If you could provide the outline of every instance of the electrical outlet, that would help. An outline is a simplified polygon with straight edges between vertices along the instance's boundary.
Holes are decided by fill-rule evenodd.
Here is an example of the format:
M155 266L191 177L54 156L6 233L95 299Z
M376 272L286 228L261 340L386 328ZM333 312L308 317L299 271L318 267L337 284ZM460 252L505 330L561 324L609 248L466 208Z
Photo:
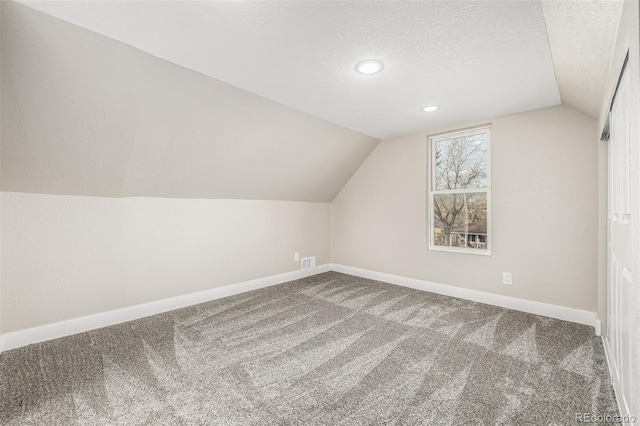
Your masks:
M503 272L503 284L508 285L512 285L512 274L509 272Z
M297 262L300 260L300 256L298 252L295 252L294 255L294 261Z

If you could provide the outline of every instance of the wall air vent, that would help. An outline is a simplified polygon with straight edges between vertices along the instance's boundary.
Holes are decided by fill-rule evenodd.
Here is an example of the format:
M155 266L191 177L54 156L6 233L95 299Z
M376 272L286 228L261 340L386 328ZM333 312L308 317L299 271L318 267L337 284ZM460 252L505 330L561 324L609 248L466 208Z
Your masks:
M301 269L304 270L311 269L315 267L316 265L316 257L315 256L311 257L301 258Z

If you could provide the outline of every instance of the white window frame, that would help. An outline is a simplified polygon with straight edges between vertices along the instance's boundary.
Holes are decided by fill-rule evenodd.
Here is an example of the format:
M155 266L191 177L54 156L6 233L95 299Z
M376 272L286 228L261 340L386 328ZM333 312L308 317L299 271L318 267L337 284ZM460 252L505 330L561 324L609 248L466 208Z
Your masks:
M427 210L429 227L428 232L428 250L469 254L490 256L492 248L491 211L491 125L487 125L479 127L430 136L428 139L428 164L429 164L427 200ZM486 193L487 201L487 230L486 243L488 247L486 250L461 247L452 247L435 245L435 221L433 208L435 195L443 194L464 193L478 193L480 192ZM486 132L487 138L487 188L481 188L459 189L453 190L435 190L435 143L443 140L472 135L482 134Z

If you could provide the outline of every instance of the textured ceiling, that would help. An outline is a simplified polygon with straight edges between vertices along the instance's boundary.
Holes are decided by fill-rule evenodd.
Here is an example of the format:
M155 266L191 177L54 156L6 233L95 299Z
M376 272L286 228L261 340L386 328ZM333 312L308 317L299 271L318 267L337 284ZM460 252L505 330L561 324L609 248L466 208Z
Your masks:
M604 89L623 5L623 0L585 0L577 1L555 0L542 0L543 7L558 85L563 103L593 118L598 119L604 97Z
M378 138L450 127L520 111L564 103L595 118L600 105L621 8L621 0L594 1L530 0L522 1L332 2L57 2L26 2L28 6L2 1L2 190L85 195L263 199L330 201L378 143ZM356 62L373 57L385 62L384 72L366 77L353 71ZM442 109L429 115L419 111L423 105L439 104Z
M541 4L537 1L313 2L155 2L137 1L99 2L24 2L38 10L123 42L159 57L267 98L366 134L380 138L450 126L483 118L559 104L560 98L556 83ZM384 72L373 76L358 75L354 70L355 63L366 58L377 58L385 63ZM420 107L432 104L441 105L441 110L431 114L421 113Z
M2 42L2 190L11 191L78 195L264 199L326 202L331 201L377 144L378 140L280 104L162 60L122 43L14 3L1 2L2 12L1 38Z

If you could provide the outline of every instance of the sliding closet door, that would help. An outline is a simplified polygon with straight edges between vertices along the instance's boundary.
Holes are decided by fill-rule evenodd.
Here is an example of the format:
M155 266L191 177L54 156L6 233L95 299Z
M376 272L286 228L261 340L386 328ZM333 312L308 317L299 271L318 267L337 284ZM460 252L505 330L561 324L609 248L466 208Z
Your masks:
M631 358L631 316L630 301L633 278L631 270L633 259L631 223L630 176L630 99L630 71L626 69L622 75L611 111L609 149L609 177L608 188L609 192L608 223L608 331L605 341L609 350L613 380L622 413L624 415L630 412L631 396Z

